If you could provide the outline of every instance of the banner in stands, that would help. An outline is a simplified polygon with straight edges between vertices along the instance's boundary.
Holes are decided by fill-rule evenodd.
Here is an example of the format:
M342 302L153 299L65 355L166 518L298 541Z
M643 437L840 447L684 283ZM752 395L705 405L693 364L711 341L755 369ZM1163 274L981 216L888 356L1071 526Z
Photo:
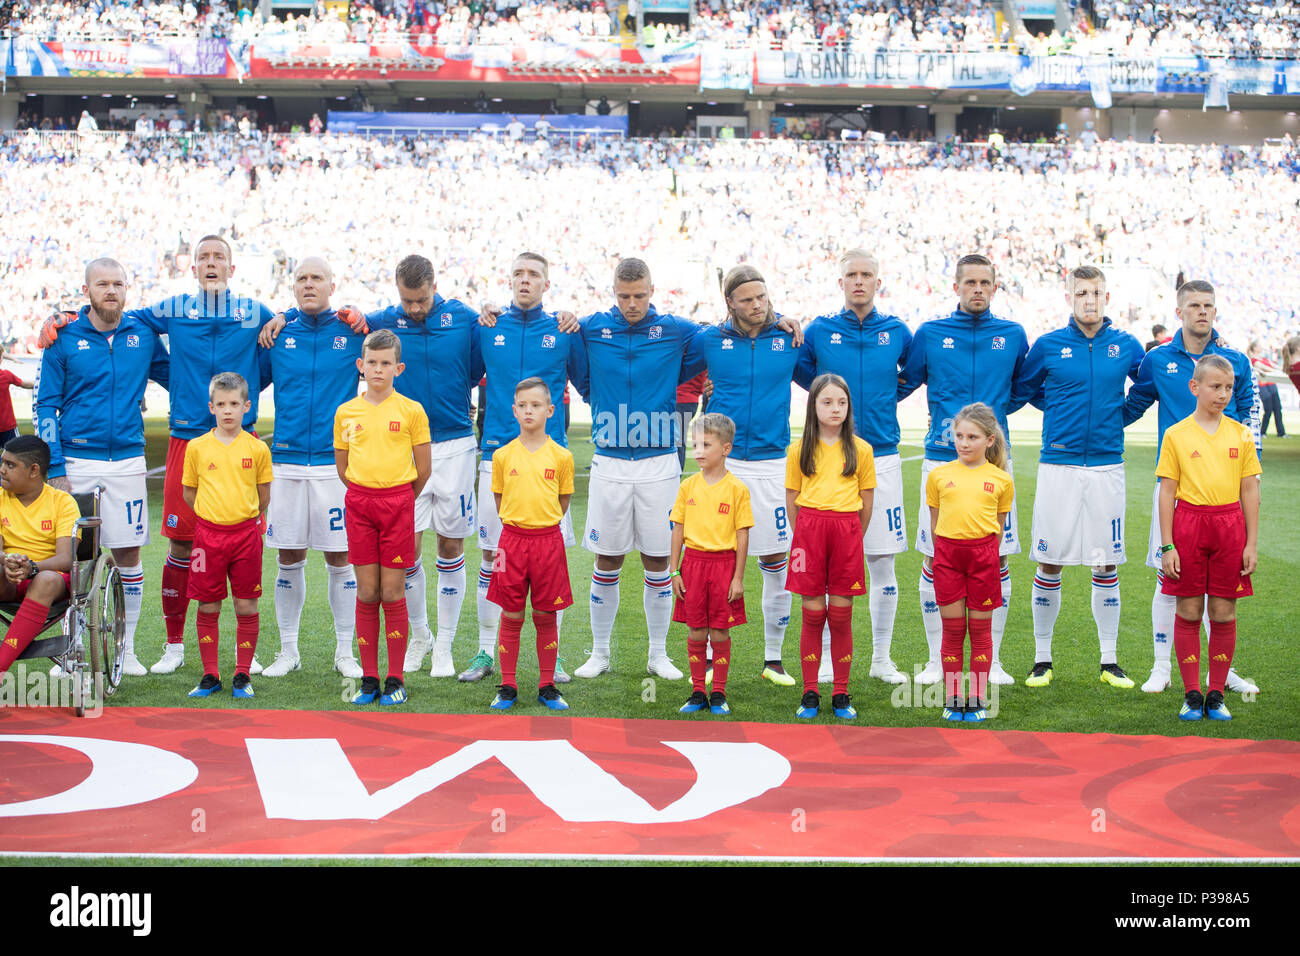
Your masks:
M628 131L628 116L565 114L554 115L528 114L433 113L423 112L371 112L329 111L327 126L331 133L357 133L418 131L503 133L512 120L517 119L530 139L537 131L538 123L544 121L549 127L549 134L562 135L577 133L626 136Z
M708 42L700 45L700 89L727 89L752 90L754 71L754 52L747 49L728 49L722 43Z
M223 39L177 39L164 42L42 42L30 36L0 41L3 49L6 75L17 76L108 77L226 76L239 74L232 64L228 42Z

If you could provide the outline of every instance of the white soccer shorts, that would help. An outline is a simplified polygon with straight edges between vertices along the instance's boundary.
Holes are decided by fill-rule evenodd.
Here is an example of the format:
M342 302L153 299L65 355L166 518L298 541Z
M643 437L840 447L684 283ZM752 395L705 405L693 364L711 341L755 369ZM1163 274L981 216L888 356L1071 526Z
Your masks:
M1090 467L1040 462L1035 494L1031 536L1033 544L1031 556L1036 563L1048 565L1106 567L1125 563L1123 527L1126 507L1125 473L1123 464Z
M492 459L483 459L479 465L478 506L478 537L480 549L496 551L498 546L502 529L496 507L495 498L491 488ZM575 543L570 510L566 511L560 523L560 529L566 547L572 547Z
M475 482L477 445L473 435L433 444L431 448L431 474L415 503L414 528L417 533L432 529L444 538L463 539L474 536L476 528L475 501Z
M791 547L792 533L787 513L784 482L786 463L784 458L755 461L747 461L727 458L726 468L747 487L750 495L751 507L755 523L750 530L748 553L760 557L787 553Z
M145 457L141 456L117 461L65 458L66 476L73 494L89 493L97 483L103 486L100 505L102 519L100 539L102 547L124 549L146 546L150 541Z
M933 544L930 538L930 512L925 493L926 483L931 470L944 462L928 459L924 459L922 466L916 542L916 549L927 557L934 557ZM999 554L1003 556L1021 553L1018 535L1018 517L1017 502L1014 498L1012 506L1002 533L1002 538L999 545ZM1006 471L1014 477L1012 462L1008 459Z
M348 551L344 501L346 487L339 478L335 465L273 464L273 477L264 544L269 548L344 553Z
M620 556L636 551L652 557L669 557L671 552L670 516L680 485L679 465L674 448L669 454L638 460L626 460L599 455L593 456L590 474L586 527L583 539L583 546L593 553L606 556Z
M872 556L897 554L907 550L901 462L901 455L896 454L876 457L874 461L877 483L873 497L872 513L864 539L864 554Z

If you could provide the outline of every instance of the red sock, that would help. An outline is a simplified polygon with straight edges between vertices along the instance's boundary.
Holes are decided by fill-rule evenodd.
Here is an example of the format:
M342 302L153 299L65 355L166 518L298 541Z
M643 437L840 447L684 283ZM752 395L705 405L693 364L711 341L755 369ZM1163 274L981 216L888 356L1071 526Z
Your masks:
M831 605L828 609L828 617L830 625L831 648L833 669L833 694L847 694L853 653L852 620L853 606L841 606Z
M1222 622L1211 621L1208 648L1209 657L1207 686L1209 690L1224 691L1228 672L1235 652L1236 638L1236 619Z
M169 555L165 561L161 578L161 602L165 625L167 643L182 643L189 603L188 592L188 581L190 569L189 559L182 561Z
M196 637L199 648L204 675L209 674L219 677L219 613L206 613L199 610L196 614Z
M817 677L821 659L822 633L827 617L826 609L814 610L804 607L802 611L802 622L800 634L800 650L804 692L817 692Z
M991 617L982 619L971 617L968 624L970 634L972 683L970 697L982 704L987 704L987 689L992 656Z
M721 640L714 639L711 641L713 652L713 665L714 671L713 690L725 695L731 647L731 639Z
M31 598L25 598L16 613L3 641L0 645L0 674L5 673L18 657L40 632L48 616L49 606L40 603Z
M558 651L558 631L555 613L533 611L533 619L536 630L536 643L539 668L539 688L554 683L554 673Z
M259 630L259 614L255 613L246 615L236 615L237 632L236 636L237 648L235 674L243 673L247 676L254 656L258 640Z
M962 683L966 629L967 623L965 617L942 618L941 658L942 662L945 705L955 698L959 702L965 699L964 689Z
M402 679L403 669L409 634L409 620L406 602L404 597L396 601L383 603L388 663L387 676Z
M355 622L359 656L364 676L378 679L378 656L379 617L380 603L364 603L358 598L356 603Z
M693 691L704 693L706 689L705 681L706 671L706 657L707 639L694 640L688 638L688 659Z
M517 687L516 671L523 620L513 618L508 615L503 614L500 620L498 639L498 655L503 685Z
M1200 691L1200 620L1187 620L1176 614L1174 621L1174 648L1185 692Z

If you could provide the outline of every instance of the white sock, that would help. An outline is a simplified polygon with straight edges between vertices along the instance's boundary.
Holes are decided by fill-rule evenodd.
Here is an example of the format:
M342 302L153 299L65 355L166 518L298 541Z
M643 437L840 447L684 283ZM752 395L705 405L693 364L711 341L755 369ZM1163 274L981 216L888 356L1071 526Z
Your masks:
M821 661L824 663L832 660L831 653L831 638L828 620L823 626Z
M643 606L646 618L649 641L649 654L651 658L667 655L667 636L671 621L673 600L670 573L665 570L661 572L645 572L644 577Z
M327 565L328 579L328 599L334 622L336 637L336 657L353 656L353 634L355 626L356 597L357 589L354 568L350 563L339 567Z
M275 608L277 623L280 635L281 651L285 653L297 654L297 647L301 615L305 602L305 560L291 565L279 564L275 592Z
M410 629L409 636L413 639L428 630L428 615L426 595L426 576L422 559L417 559L414 566L405 571L404 593Z
M1101 665L1117 664L1117 643L1121 609L1120 593L1117 571L1107 573L1094 571L1092 577L1092 613L1098 629Z
M994 663L1000 664L1000 649L1006 625L1011 591L1011 573L1009 566L1001 569L1001 586L1002 606L993 611L991 624L993 659Z
M866 556L866 564L869 577L869 606L872 630L872 664L890 662L893 629L897 611L898 595L893 555Z
M942 625L934 589L932 570L928 569L923 562L918 588L923 618L923 623L929 654L928 663L939 663L942 637Z
M1059 615L1061 592L1061 573L1049 574L1040 569L1035 575L1032 588L1032 616L1035 646L1034 663L1045 662L1052 662L1052 642L1055 624Z
M477 591L477 603L479 634L479 651L485 653L490 657L494 656L497 633L501 612L500 606L488 600L487 595L491 580L492 570L490 565L480 566Z
M618 613L620 594L619 579L621 570L603 571L594 568L590 592L590 625L593 642L593 653L609 657L612 630Z
M785 587L785 582L788 560L783 558L776 564L767 564L760 560L759 565L763 589L762 596L762 610L764 625L764 661L778 661L782 659L783 645L792 605L792 595Z
M439 557L437 561L438 579L437 615L438 641L449 643L454 640L458 627L465 594L466 585L465 558L463 554L455 558L446 559Z
M123 586L125 621L125 653L134 653L134 638L141 612L143 593L143 566L139 564L132 567L119 567L119 572Z
M1156 586L1152 601L1151 614L1153 633L1153 666L1162 666L1169 669L1173 638L1174 620L1176 613L1177 600L1175 596L1162 593L1163 573L1157 572Z

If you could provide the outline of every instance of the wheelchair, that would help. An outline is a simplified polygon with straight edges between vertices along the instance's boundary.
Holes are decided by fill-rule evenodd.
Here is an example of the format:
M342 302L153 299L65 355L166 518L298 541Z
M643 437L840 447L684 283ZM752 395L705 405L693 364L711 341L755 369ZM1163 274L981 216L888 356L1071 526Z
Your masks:
M91 492L73 495L82 516L75 523L76 544L69 597L51 606L42 635L58 624L60 632L49 637L39 636L19 655L19 660L49 658L71 678L71 702L77 717L83 717L88 704L93 708L115 692L121 680L125 651L125 607L122 580L111 554L100 547L102 485L96 485ZM0 603L0 620L6 628L11 625L21 603Z

